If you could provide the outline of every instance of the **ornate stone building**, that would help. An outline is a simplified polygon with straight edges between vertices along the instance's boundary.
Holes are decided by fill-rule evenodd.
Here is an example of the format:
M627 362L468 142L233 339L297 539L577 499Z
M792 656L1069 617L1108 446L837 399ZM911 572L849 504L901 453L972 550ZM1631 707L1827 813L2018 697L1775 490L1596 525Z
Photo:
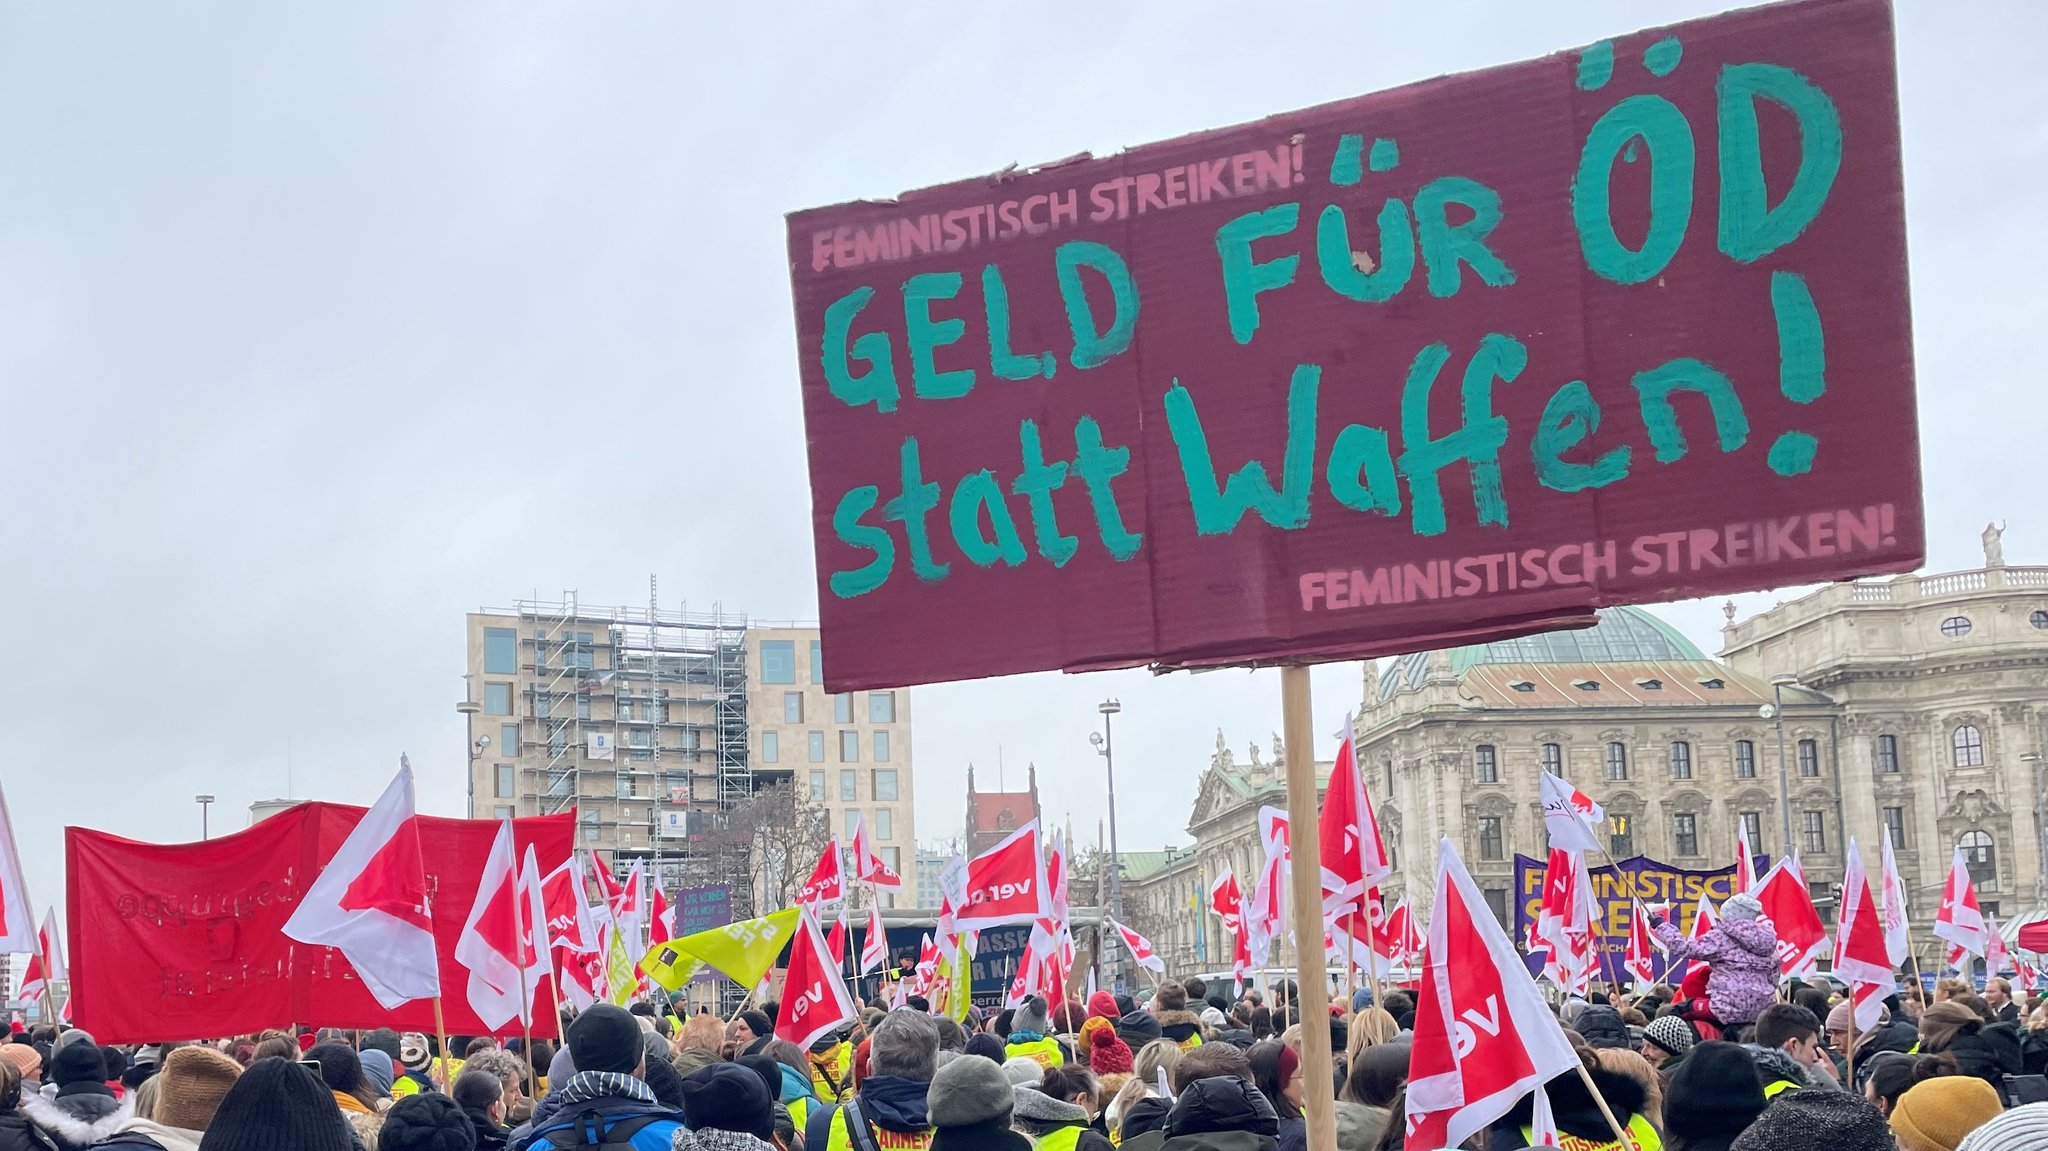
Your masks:
M1756 851L1782 855L1788 834L1827 913L1852 835L1874 869L1884 834L1891 837L1908 891L1917 953L1929 968L1940 962L1928 928L1953 851L1962 848L1985 903L2008 930L2048 909L2048 780L2043 780L2044 718L2048 718L2048 567L2008 567L1990 530L1984 569L1833 585L1737 623L1731 609L1718 661L1645 609L1609 609L1595 628L1425 653L1365 666L1357 725L1360 761L1402 877L1388 885L1426 904L1437 837L1452 838L1496 914L1510 920L1513 856L1544 854L1537 773L1558 771L1604 806L1612 857L1642 854L1689 868L1715 868L1733 862L1738 825ZM1218 735L1217 751L1200 777L1188 825L1193 847L1129 857L1125 898L1134 922L1142 918L1173 971L1227 968L1229 945L1203 894L1227 864L1241 877L1256 874L1258 806L1285 806L1280 750L1239 763Z

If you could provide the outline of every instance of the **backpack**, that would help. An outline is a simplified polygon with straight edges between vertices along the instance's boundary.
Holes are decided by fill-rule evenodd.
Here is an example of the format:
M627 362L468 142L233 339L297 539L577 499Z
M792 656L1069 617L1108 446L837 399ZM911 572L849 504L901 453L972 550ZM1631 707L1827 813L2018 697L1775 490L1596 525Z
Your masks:
M566 1122L558 1122L535 1134L535 1141L545 1138L557 1151L634 1151L632 1141L644 1128L673 1117L665 1114L645 1114L620 1119L607 1129L604 1124L604 1116L596 1110L585 1110Z

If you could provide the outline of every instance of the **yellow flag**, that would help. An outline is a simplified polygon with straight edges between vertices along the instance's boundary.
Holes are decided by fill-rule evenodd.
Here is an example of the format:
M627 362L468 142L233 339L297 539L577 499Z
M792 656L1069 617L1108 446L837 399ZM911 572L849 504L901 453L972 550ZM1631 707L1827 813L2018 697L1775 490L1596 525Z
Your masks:
M629 1003L638 990L638 982L633 963L625 948L620 931L613 930L609 933L609 941L606 972L609 998L611 1002L623 1006Z
M704 960L681 950L679 944L674 942L664 942L654 946L640 962L640 967L650 981L671 992L681 990L685 983L706 965Z
M791 908L760 918L732 923L675 940L661 946L696 958L745 987L755 987L770 970L782 949L793 936L798 923L799 909Z
M946 1011L947 1016L959 1022L965 1022L971 1001L971 961L966 946L956 947L951 981L952 995Z

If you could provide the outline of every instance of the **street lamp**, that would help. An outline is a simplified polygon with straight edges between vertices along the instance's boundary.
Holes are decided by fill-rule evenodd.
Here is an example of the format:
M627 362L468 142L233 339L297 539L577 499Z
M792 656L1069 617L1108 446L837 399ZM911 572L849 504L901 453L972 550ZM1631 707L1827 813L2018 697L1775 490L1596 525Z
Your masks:
M1113 762L1112 717L1121 711L1120 701L1111 698L1098 705L1098 711L1103 717L1103 731L1091 734L1090 741L1105 760L1108 801L1110 852L1110 884L1109 891L1110 917L1119 924L1124 919L1120 899L1120 881L1121 861L1118 847ZM1122 950L1112 951L1116 957L1112 970L1112 983L1117 986L1123 966Z
M481 756L482 748L488 745L488 737L478 740L473 729L474 718L481 710L480 704L474 701L470 675L465 674L465 699L456 705L456 711L465 718L465 761L467 818L474 819L474 764Z
M210 806L217 798L211 794L201 794L194 797L195 801L200 805L202 814L202 841L210 838L209 818Z
M2031 768L2034 778L2034 819L2037 854L2036 905L2048 903L2048 805L2048 795L2044 795L2044 780L2043 776L2044 758L2041 753L2023 753L2019 758Z
M1774 702L1759 709L1761 717L1775 722L1778 747L1779 800L1781 812L1784 858L1790 858L1794 851L1794 845L1789 797L1789 784L1786 751L1786 738L1783 719L1784 706L1783 693L1785 687L1798 684L1798 677L1787 674L1772 676L1771 683L1774 695Z

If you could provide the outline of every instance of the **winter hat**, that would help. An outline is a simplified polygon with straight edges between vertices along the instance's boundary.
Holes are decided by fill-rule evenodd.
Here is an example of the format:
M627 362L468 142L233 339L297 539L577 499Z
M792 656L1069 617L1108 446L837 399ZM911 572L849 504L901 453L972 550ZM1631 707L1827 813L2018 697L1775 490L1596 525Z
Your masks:
M985 1060L963 1058L953 1061L936 1073L927 1090L927 1116L935 1128L961 1127L998 1122L1007 1127L1014 1108L1015 1095L1012 1084L1001 1068Z
M683 1104L683 1076L668 1059L649 1058L645 1061L643 1080L662 1106L673 1111L681 1111Z
M1199 1019L1204 1026L1221 1029L1227 1025L1227 1019L1222 1011L1212 1006L1207 1006L1199 1013ZM1332 1011L1338 1010L1337 1006L1332 1004Z
M551 1085L564 1084L577 1073L573 1057L565 1041L556 1051L549 1065L546 1078Z
M2030 1151L2035 1148L2048 1147L2048 1102L2024 1105L2010 1110L1979 1127L1962 1141L1956 1151Z
M583 1012L569 1027L568 1044L576 1068L582 1072L600 1071L630 1074L641 1067L645 1050L638 1024L628 1012L612 1004L599 1003Z
M1356 1013L1372 1005L1373 1001L1372 993L1370 987L1361 987L1354 991L1351 998L1352 1012Z
M1712 1139L1729 1140L1746 1129L1767 1104L1753 1058L1741 1045L1720 1041L1701 1041L1694 1045L1684 1059L1678 1062L1666 1081L1663 1106L1664 1128L1667 1136L1682 1139L1690 1147Z
M1119 1016L1128 1015L1137 1009L1136 1001L1128 994L1119 993L1112 996L1119 1010Z
M1088 999L1086 1005L1090 1016L1104 1018L1113 1022L1122 1014L1117 1008L1115 998L1108 990L1097 990Z
M378 1151L474 1151L477 1137L473 1122L453 1099L440 1093L420 1092L401 1100L385 1113L377 1138Z
M1678 1016L1662 1016L1652 1020L1643 1030L1643 1040L1672 1056L1683 1055L1695 1045L1698 1039L1691 1025Z
M1251 1083L1230 1074L1195 1080L1178 1095L1167 1118L1165 1130L1169 1139L1178 1139L1182 1136L1218 1132L1242 1131L1271 1136L1278 1135L1278 1116L1271 1104Z
M37 1075L42 1067L42 1057L32 1045L14 1043L0 1045L0 1058L12 1064L24 1079Z
M272 1059L259 1061L241 1075L222 1100L200 1144L201 1151L352 1151L354 1142L331 1093L314 1073L290 1060Z
M778 1099L782 1092L783 1080L780 1064L771 1056L762 1054L738 1057L734 1062L736 1065L748 1068L761 1078L769 1093L770 1099Z
M1732 896L1721 907L1721 917L1725 919L1746 920L1754 920L1763 914L1762 904L1753 896L1745 893Z
M1017 1086L1037 1087L1043 1083L1044 1067L1035 1060L1025 1055L1008 1059L1002 1063L1001 1070L1010 1084Z
M1011 1028L1012 1032L1027 1031L1043 1035L1051 1034L1047 1002L1043 997L1034 996L1014 1012Z
M1148 1011L1134 1010L1125 1014L1118 1019L1115 1028L1117 1035L1134 1051L1139 1050L1147 1043L1162 1037L1161 1026L1157 1018Z
M395 1080L395 1069L388 1054L380 1050L366 1049L359 1051L359 1058L365 1078L379 1096L389 1096Z
M75 1043L83 1043L89 1045L97 1044L95 1037L89 1032L79 1028L69 1028L61 1032L54 1042L51 1054L58 1052Z
M1183 985L1176 981L1169 980L1160 984L1154 994L1153 1006L1156 1011L1183 1011L1187 1009L1187 995Z
M981 1056L997 1064L1003 1063L1007 1057L1004 1045L1000 1039L990 1033L978 1032L970 1036L965 1048L967 1054Z
M1731 1151L1809 1151L1816 1147L1830 1151L1895 1151L1898 1145L1884 1117L1875 1106L1860 1096L1836 1089L1801 1089L1780 1094L1745 1131L1731 1142Z
M1997 1093L1985 1080L1968 1074L1933 1077L1913 1085L1897 1100L1888 1119L1902 1151L1954 1151L1964 1138L2004 1110Z
M1084 1125L1090 1120L1087 1111L1078 1105L1054 1098L1035 1087L1017 1085L1013 1090L1013 1119L1044 1124Z
M769 1092L760 1074L752 1069L731 1064L715 1064L698 1070L682 1078L683 1110L687 1126L693 1130L717 1130L750 1134L764 1140L773 1140L773 1096Z
M431 1060L431 1050L428 1040L422 1033L405 1033L401 1036L399 1062L410 1071L425 1071Z
M1129 1046L1120 1039L1111 1028L1103 1028L1092 1034L1088 1056L1089 1069L1099 1075L1133 1072L1133 1054Z
M756 1009L749 1009L741 1012L739 1018L757 1038L772 1036L775 1025L773 1020L765 1013Z
M60 1087L78 1083L105 1083L108 1078L104 1059L99 1048L90 1042L77 1042L57 1048L51 1059L49 1081Z
M1830 1031L1847 1031L1850 1027L1853 1005L1850 1000L1846 999L1836 1005L1827 1014L1823 1029ZM1879 1024L1889 1021L1890 1011L1880 1004Z
M1585 1041L1587 1046L1595 1049L1610 1048L1626 1048L1630 1047L1627 1026L1619 1012L1611 1006L1597 1005L1585 1006L1571 1026Z
M158 1097L152 1118L164 1126L193 1131L206 1131L225 1096L242 1074L242 1068L231 1058L203 1045L177 1048L166 1058L157 1077Z

